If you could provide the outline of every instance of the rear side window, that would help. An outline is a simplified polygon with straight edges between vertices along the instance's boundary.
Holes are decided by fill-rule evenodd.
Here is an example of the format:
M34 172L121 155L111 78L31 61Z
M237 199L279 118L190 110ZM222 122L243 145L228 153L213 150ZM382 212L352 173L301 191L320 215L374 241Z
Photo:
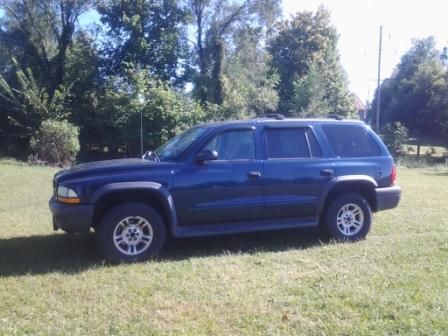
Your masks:
M268 158L309 158L310 156L307 139L304 128L266 128L266 138L268 154Z
M373 138L366 128L356 125L324 125L322 128L327 137L328 140L331 147L337 156L342 158L347 157L359 157L380 156L380 149Z

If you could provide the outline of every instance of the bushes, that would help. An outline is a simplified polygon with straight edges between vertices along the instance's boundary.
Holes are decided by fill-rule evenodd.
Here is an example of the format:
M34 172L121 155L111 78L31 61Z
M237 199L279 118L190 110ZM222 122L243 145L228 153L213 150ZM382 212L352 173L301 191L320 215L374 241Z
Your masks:
M194 125L207 121L213 116L219 116L219 111L213 106L201 106L182 91L172 88L167 85L152 78L150 74L143 70L130 72L129 78L109 78L107 89L100 98L96 116L96 126L98 137L86 139L86 128L83 129L83 144L91 148L107 148L110 156L134 156L140 153L140 115L142 113L144 150L153 150L180 132Z
M33 137L31 138L30 143L32 150L36 152L41 160L49 164L54 164L66 166L74 162L80 149L79 138L79 128L71 124L67 121L59 121L50 119L50 120L43 121L40 127Z
M388 148L392 155L397 156L401 155L402 151L402 146L408 139L408 130L403 124L399 122L392 123L394 124L389 123L385 125L382 131L382 137L384 142Z

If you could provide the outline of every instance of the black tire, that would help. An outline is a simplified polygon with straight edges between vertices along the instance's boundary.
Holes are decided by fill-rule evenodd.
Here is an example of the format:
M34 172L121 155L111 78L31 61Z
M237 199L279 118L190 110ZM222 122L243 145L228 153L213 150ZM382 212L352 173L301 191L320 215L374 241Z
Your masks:
M337 196L329 205L324 216L324 227L326 232L330 238L340 241L357 241L365 238L370 229L372 216L369 204L363 196L357 193L345 193Z
M166 229L163 220L158 212L149 206L143 203L132 202L120 204L114 207L103 216L97 231L98 247L105 258L112 262L134 262L145 261L150 259L156 257L164 245L166 237Z

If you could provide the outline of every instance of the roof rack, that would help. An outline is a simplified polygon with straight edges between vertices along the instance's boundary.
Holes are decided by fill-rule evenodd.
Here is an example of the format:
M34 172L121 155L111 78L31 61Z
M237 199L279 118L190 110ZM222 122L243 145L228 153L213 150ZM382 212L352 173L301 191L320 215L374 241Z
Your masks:
M340 115L335 113L331 113L326 116L329 118L338 120L342 120L344 119L343 116Z
M284 120L285 118L286 117L282 114L276 113L269 113L264 116L267 118L278 120Z

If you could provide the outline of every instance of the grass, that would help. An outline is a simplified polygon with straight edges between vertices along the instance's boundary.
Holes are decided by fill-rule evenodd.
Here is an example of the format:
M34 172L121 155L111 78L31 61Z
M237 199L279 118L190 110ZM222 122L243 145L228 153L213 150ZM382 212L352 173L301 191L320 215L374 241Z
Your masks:
M448 331L448 208L446 203L448 191L448 170L399 168L399 182L403 189L403 198L399 208L374 215L374 227L366 240L355 244L321 243L315 231L301 230L170 241L159 261L138 264L111 266L105 264L99 256L92 235L68 235L52 231L47 201L51 192L51 179L54 169L16 164L12 161L0 162L0 224L0 334L15 335L131 335L187 334L192 335L300 335L446 335Z

